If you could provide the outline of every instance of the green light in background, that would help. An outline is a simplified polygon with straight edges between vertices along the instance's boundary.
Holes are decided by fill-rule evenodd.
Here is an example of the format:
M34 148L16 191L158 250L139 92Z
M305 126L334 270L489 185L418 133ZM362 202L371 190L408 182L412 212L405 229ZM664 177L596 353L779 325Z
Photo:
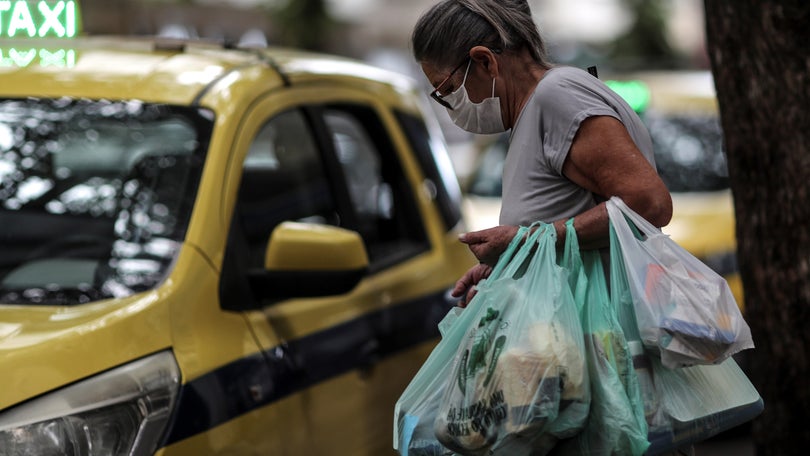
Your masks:
M646 84L637 80L624 81L610 80L606 80L606 85L622 97L630 106L635 112L640 113L646 109L650 101L650 91Z
M63 68L70 68L75 66L77 57L75 49L22 48L23 49L0 47L0 68L5 67L10 67L23 68L31 66Z
M75 1L53 0L0 0L0 38L29 37L27 38L44 37L71 38L77 35L78 29L78 9Z

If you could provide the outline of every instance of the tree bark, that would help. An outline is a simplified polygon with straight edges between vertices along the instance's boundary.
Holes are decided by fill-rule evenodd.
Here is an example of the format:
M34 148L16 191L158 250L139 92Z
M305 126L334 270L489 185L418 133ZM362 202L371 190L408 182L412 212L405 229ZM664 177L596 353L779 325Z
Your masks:
M753 422L752 431L757 454L766 455L806 454L810 445L810 338L810 213L810 77L810 25L810 2L802 0L705 0L707 44L717 91L737 220L738 258L745 296L745 317L751 327L756 349L749 353L749 375L765 401L765 412Z

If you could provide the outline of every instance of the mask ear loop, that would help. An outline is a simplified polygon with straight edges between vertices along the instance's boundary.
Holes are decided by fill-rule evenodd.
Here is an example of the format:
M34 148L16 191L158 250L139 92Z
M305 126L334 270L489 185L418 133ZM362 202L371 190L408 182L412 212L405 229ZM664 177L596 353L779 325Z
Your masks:
M492 89L492 93L491 97L494 98L495 98L495 88L496 78L493 78Z
M469 71L472 61L472 59L469 59L467 68L466 68L463 80L461 86L458 88L464 87L466 83L466 81Z

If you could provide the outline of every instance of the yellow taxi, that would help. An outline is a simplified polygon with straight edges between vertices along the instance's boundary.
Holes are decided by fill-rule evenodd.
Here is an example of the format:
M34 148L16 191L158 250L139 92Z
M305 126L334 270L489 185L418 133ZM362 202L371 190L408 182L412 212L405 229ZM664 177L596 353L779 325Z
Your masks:
M450 307L447 290L475 260L456 237L465 228L460 210L461 194L435 120L418 85L407 78L346 59L282 49L237 49L202 43L133 39L81 37L63 40L73 29L65 21L73 2L39 2L48 13L23 12L23 2L0 2L0 187L0 453L48 455L202 454L377 455L390 452L394 403L439 339L437 324Z
M647 126L653 140L657 169L673 196L673 219L662 231L725 278L728 282L739 306L744 308L742 288L736 261L735 216L722 141L722 136L712 75L707 71L648 71L637 73L609 76L605 79L607 84L623 97L638 112ZM500 205L502 167L508 146L508 136L499 136L485 146L478 160L476 170L466 181L464 187L465 195L463 206L471 230L483 229L497 225Z

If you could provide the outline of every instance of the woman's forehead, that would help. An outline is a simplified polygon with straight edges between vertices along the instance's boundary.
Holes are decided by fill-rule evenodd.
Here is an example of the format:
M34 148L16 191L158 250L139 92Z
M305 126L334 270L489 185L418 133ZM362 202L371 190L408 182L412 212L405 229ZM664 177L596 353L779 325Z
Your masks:
M450 72L450 70L436 64L432 62L426 61L420 62L421 67L429 82L435 87L441 83L442 81L446 79Z

